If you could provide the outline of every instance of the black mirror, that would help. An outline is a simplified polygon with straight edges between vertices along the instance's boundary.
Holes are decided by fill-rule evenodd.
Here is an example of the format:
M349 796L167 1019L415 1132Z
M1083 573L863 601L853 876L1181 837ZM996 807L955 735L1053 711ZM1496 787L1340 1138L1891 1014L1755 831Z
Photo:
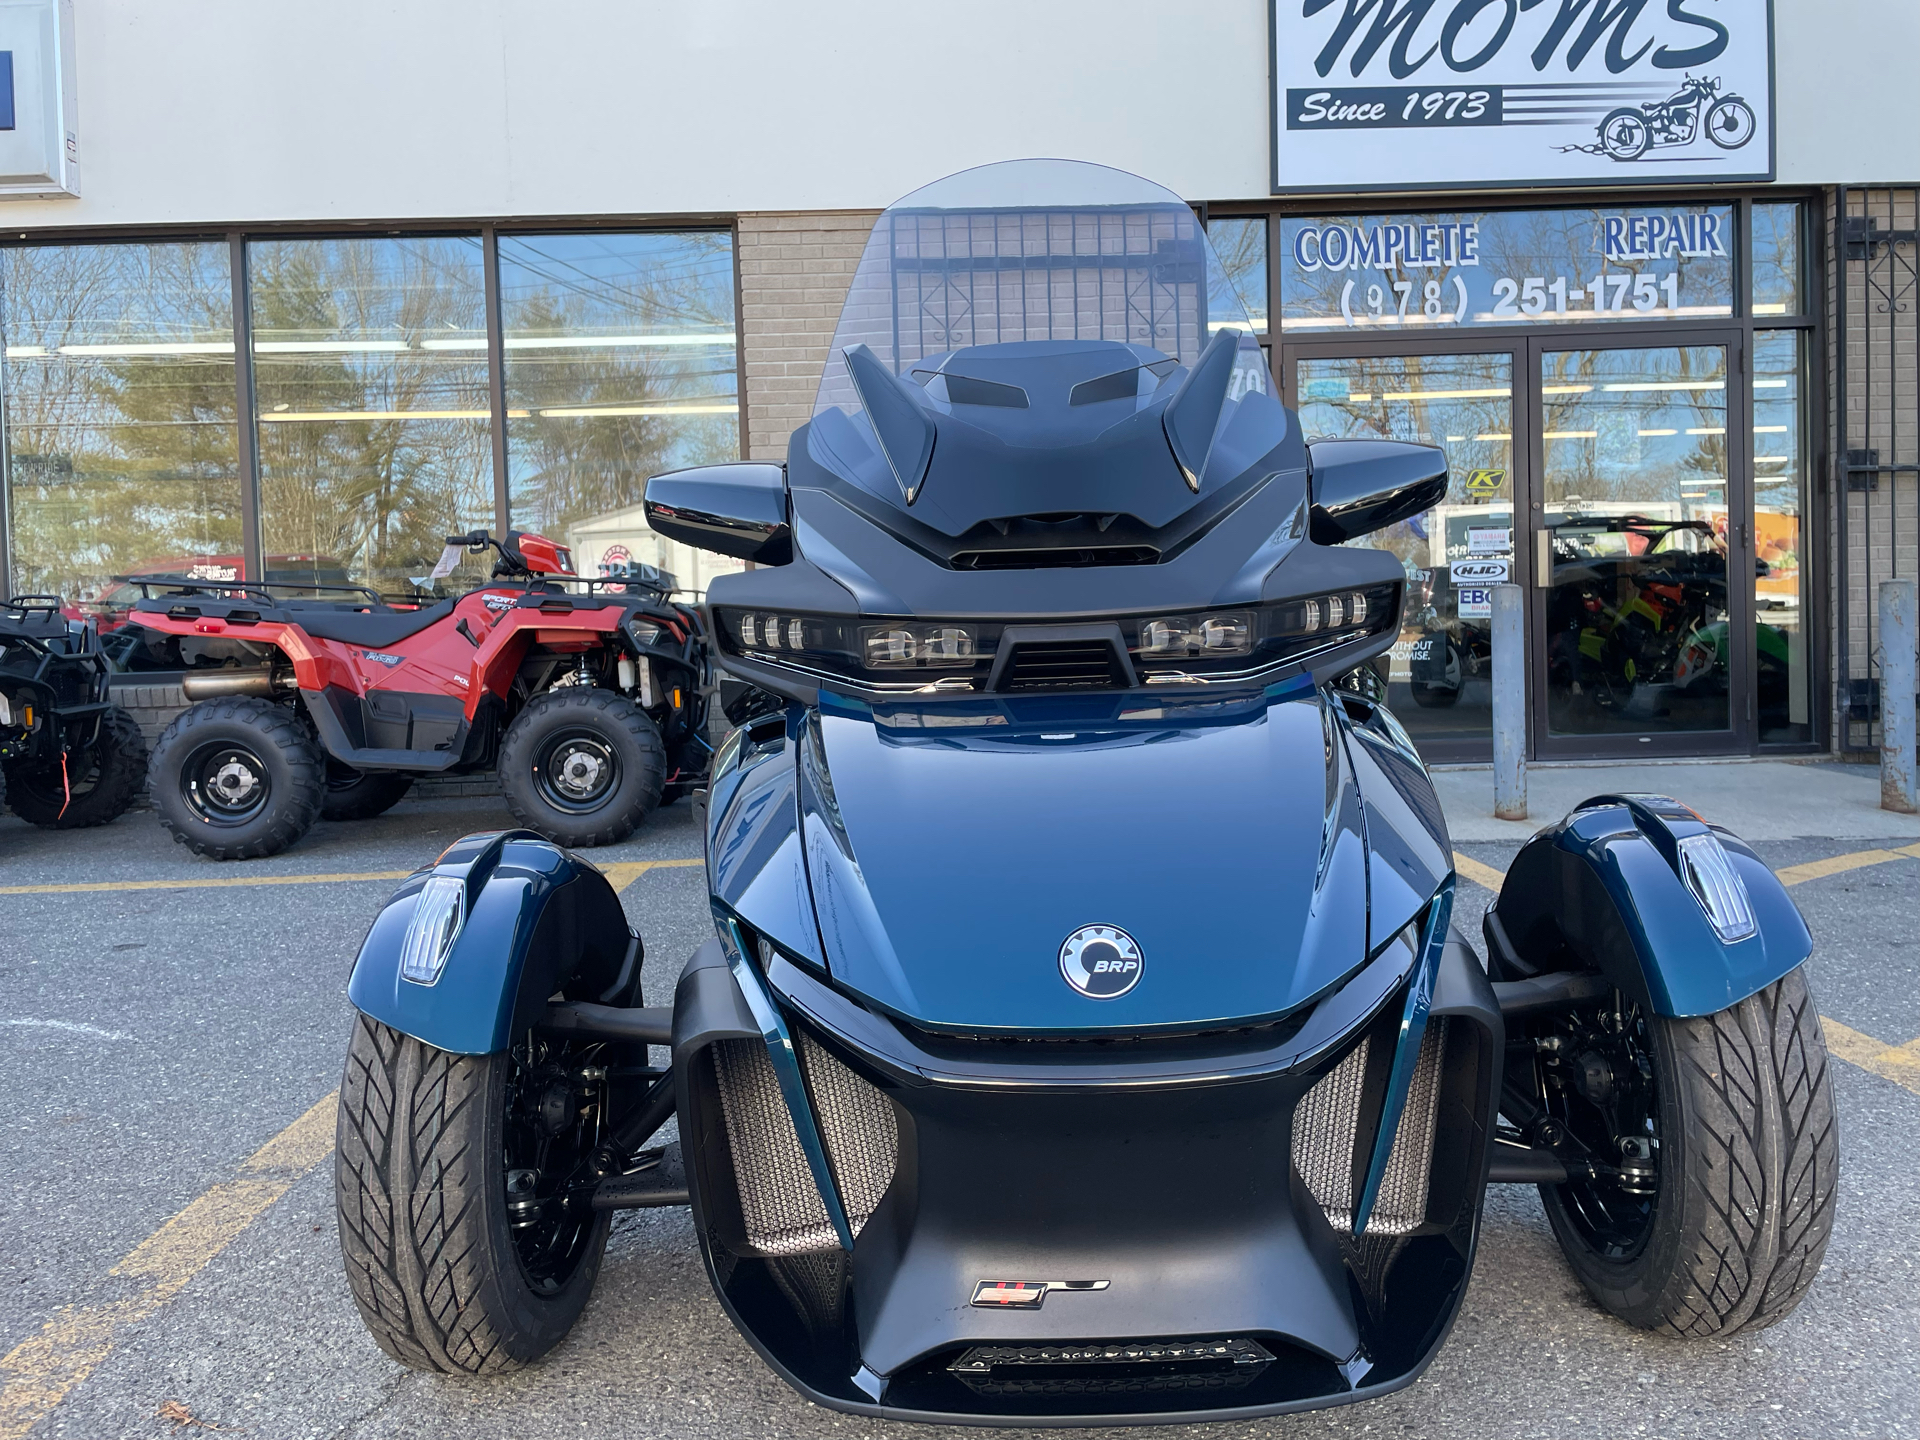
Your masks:
M644 504L647 523L656 533L701 549L769 565L786 564L793 558L784 467L768 463L743 462L690 468L651 477L646 484Z
M1436 505L1447 493L1449 473L1445 453L1437 446L1389 440L1341 439L1316 442L1308 445L1311 501L1310 534L1315 543L1330 545L1350 540L1412 517Z

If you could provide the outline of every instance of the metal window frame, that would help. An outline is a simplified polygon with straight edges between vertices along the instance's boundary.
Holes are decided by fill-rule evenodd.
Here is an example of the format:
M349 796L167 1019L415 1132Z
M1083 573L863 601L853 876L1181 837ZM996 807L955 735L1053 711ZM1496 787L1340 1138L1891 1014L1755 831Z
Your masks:
M0 243L0 250L79 245L196 243L228 246L235 355L237 450L236 470L241 488L242 552L252 574L264 573L258 419L252 359L251 292L248 247L252 242L285 239L355 239L456 237L480 239L482 250L495 523L504 534L511 522L506 416L503 307L500 286L498 240L501 235L605 233L727 233L730 242L740 457L747 458L748 426L737 215L704 212L678 215L644 214L295 222L241 226L55 226L19 232L19 238ZM12 495L11 455L4 402L6 371L4 355L0 353L0 598L11 593Z

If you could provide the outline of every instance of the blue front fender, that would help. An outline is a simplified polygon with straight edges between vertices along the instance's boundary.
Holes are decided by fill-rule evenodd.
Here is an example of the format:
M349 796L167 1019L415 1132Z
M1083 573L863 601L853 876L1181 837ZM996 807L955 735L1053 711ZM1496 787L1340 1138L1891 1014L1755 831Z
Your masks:
M609 882L596 868L526 830L470 834L449 847L431 867L417 872L401 885L374 921L355 962L348 985L349 999L360 1012L438 1049L461 1054L488 1054L508 1049L510 1035L535 1019L556 991L570 999L636 1005L642 952ZM466 908L462 924L436 980L421 984L400 972L404 943L422 888L436 875L462 881Z
M1529 840L1508 870L1499 897L1487 913L1484 929L1498 979L1574 969L1597 970L1624 993L1666 1017L1712 1015L1761 990L1805 962L1813 946L1806 924L1778 878L1744 842L1665 796L1596 796ZM1682 876L1677 843L1687 835L1716 835L1746 892L1756 926L1752 935L1724 940Z

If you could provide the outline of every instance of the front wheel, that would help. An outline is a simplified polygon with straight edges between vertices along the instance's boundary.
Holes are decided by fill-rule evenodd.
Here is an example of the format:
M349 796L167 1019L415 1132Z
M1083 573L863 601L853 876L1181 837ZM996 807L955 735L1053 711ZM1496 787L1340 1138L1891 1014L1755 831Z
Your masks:
M1824 1039L1803 972L1797 969L1757 994L1710 1016L1675 1020L1646 1014L1620 996L1604 1008L1560 1016L1534 1044L1546 1044L1541 1095L1546 1112L1606 1173L1540 1188L1549 1222L1572 1268L1600 1305L1631 1325L1689 1338L1719 1337L1772 1324L1795 1308L1817 1273L1832 1231L1839 1164L1838 1133Z
M67 757L64 768L58 763L16 771L11 778L10 797L13 810L21 818L44 828L64 829L85 828L108 823L127 810L147 777L148 758L142 732L131 714L116 706L102 711L94 743Z
M414 1369L481 1375L516 1369L552 1350L574 1325L597 1278L612 1215L591 1208L590 1156L603 1137L605 1069L589 1051L541 1045L541 1052L469 1056L437 1050L365 1016L356 1016L339 1098L336 1134L336 1207L341 1246L351 1292L368 1330L387 1355Z
M317 819L325 792L324 756L300 717L288 707L253 697L202 701L177 716L162 735L152 756L150 779L154 802L164 828L195 853L221 860L262 857L279 853L305 835Z
M627 837L660 803L667 772L664 744L654 722L628 699L612 691L581 686L548 691L535 697L508 728L499 755L499 779L508 807L518 821L563 847L613 844Z
M1731 150L1746 145L1756 132L1757 122L1753 110L1745 101L1737 97L1730 97L1717 101L1707 112L1705 125L1709 138L1720 148Z

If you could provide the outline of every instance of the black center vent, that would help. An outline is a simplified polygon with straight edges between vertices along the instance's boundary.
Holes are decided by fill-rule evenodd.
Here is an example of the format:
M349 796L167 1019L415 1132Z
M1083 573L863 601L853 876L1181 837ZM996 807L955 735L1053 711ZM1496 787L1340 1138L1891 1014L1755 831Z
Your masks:
M950 562L956 570L993 570L1148 565L1158 563L1160 552L1152 546L1132 545L1128 546L1102 546L986 549L955 552Z
M1102 639L1024 643L1013 649L998 688L1002 690L1126 688L1128 681L1111 644Z

